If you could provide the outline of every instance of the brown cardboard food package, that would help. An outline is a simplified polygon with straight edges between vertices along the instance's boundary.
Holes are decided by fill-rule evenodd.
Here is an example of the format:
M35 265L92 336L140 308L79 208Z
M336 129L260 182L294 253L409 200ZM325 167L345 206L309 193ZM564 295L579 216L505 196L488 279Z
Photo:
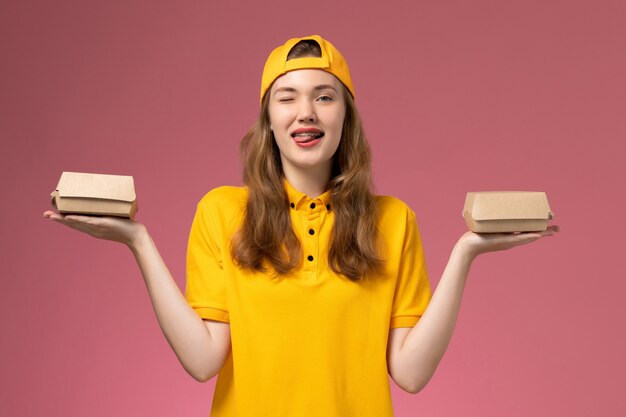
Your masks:
M56 189L51 194L52 204L60 213L67 214L73 213L79 214L115 216L133 219L138 209L133 177L129 176L71 172L63 172Z
M478 233L498 233L542 231L547 229L548 220L553 219L554 215L550 209L545 192L511 191L492 191L488 192L468 192L462 214L469 230Z

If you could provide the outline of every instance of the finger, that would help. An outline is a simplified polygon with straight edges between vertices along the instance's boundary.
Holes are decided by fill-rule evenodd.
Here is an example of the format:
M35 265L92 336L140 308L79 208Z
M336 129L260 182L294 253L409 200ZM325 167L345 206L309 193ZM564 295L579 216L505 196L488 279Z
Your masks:
M58 223L62 224L66 226L73 227L80 223L70 221L65 219L64 217L57 216L53 216L49 219L51 220Z
M85 231L79 228L84 227L84 223L82 223L75 221L67 220L64 215L54 214L49 217L49 220L53 221L76 230Z
M538 234L536 234L532 233L534 234L529 234L525 236L524 237L524 243L529 243L537 240L541 238L542 236Z
M61 214L53 211L47 211L43 213L43 215L44 217L50 220L53 220L61 218L61 219L65 217Z
M513 232L509 233L503 233L495 234L495 233L488 237L492 239L497 240L504 242L513 242L524 241L533 238L537 238L541 237L538 232Z
M90 230L85 227L82 223L64 223L66 226L72 229L85 233L90 233Z
M85 216L77 216L63 215L55 214L57 215L52 215L50 219L56 222L73 228L79 230L78 227L91 225L88 221L84 220L89 218ZM84 229L79 229L82 230Z
M541 231L540 234L543 236L552 236L556 233L560 231L560 230L559 226L554 225L556 226L551 226L546 229L545 231Z
M518 244L525 244L533 242L540 239L544 237L548 237L553 235L559 230L558 227L554 228L551 227L544 231L534 232L529 232L523 233L519 235L520 239Z
M92 217L79 215L73 214L69 215L67 215L64 217L68 220L73 221L83 222L87 222L92 219Z
M522 233L517 236L517 237L516 241L521 243L522 244L529 243L537 240L541 238L542 237L540 234L536 233Z
M557 225L552 225L554 226L549 226L546 230L534 232L527 232L521 233L521 235L528 236L533 236L542 237L551 236L560 231L560 227Z
M67 223L64 216L63 215L55 214L48 218L58 223L66 224Z
M69 222L86 224L93 225L100 225L104 223L102 221L103 217L95 216L91 216L77 215L74 214L70 215L66 215L65 218Z
M543 237L537 233L528 232L524 232L516 235L510 235L510 239L508 242L511 247L523 245L533 242Z

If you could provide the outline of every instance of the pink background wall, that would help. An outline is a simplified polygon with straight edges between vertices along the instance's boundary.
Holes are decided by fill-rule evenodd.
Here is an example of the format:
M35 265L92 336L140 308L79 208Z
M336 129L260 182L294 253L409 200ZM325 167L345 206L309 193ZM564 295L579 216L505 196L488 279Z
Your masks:
M1 1L0 6L0 170L2 181L0 310L0 414L7 416L208 416L215 380L200 385L184 372L160 332L136 264L124 246L87 237L40 218L49 205L48 197L63 170L134 175L141 205L137 219L146 224L182 289L186 240L196 202L213 186L240 183L237 143L256 117L261 69L268 51L290 37L319 33L331 40L349 60L357 90L357 99L375 154L376 190L403 198L418 213L432 284L437 284L455 240L465 231L460 213L467 190L546 190L562 233L510 252L489 254L477 260L472 269L455 335L438 371L425 390L414 396L393 387L396 416L626 416L626 376L624 322L626 202L625 186L626 8L624 1L456 1L380 3L320 1L311 2L63 1Z

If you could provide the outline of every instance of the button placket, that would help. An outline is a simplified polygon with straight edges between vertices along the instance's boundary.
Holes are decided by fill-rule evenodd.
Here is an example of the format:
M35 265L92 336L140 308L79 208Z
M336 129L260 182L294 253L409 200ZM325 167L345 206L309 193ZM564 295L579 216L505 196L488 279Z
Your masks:
M307 211L306 221L304 225L304 243L306 270L317 272L319 263L319 231L321 222L322 210L326 208L321 200L315 200L307 203L306 208L307 206L306 213Z

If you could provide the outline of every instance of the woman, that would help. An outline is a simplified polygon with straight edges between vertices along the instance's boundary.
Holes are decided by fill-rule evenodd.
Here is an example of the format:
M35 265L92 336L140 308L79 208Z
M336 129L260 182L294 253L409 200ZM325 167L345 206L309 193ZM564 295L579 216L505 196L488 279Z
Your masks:
M318 36L291 39L271 53L264 68L261 91L261 111L257 122L242 141L245 187L220 187L209 192L199 203L190 234L187 261L187 285L185 296L180 292L143 224L109 217L98 218L45 212L43 216L99 238L123 242L131 249L143 274L160 326L182 365L196 379L204 382L219 373L211 416L393 416L387 373L405 392L418 393L432 376L450 341L471 263L481 253L512 248L556 233L556 225L541 233L479 235L468 231L457 242L435 293L431 295L419 233L413 211L396 198L372 195L369 151L354 103L354 90L346 62L332 44Z

